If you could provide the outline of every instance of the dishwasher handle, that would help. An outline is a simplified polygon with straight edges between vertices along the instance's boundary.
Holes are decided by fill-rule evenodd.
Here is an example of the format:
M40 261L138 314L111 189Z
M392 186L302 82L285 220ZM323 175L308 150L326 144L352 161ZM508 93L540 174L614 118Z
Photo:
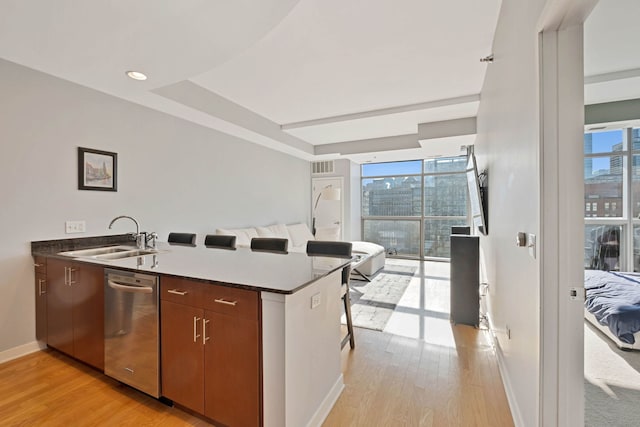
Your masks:
M138 293L142 293L146 294L153 293L153 288L151 287L135 286L131 286L118 283L108 279L108 285L112 288L116 290L127 292Z

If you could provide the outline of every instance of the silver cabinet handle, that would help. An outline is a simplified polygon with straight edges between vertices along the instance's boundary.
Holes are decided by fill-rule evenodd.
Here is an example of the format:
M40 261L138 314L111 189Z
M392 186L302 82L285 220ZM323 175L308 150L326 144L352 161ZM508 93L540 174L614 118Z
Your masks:
M64 284L68 286L69 285L68 272L69 268L68 267L64 267Z
M121 284L111 280L107 280L109 287L115 290L124 292L139 293L145 293L143 294L153 293L153 287L136 286L132 286L124 284Z
M173 294L183 296L187 294L189 292L184 291L180 291L176 289L170 289L166 292Z
M76 283L73 279L72 281L72 273L77 271L77 270L70 267L69 268L69 286L70 286Z
M43 266L43 264L36 263L35 262L34 267L38 268Z
M193 318L193 340L195 344L200 336L198 333L197 335L197 323L201 319L195 316Z
M207 344L205 343L211 338L206 336L206 325L211 321L203 318L202 333L203 331L202 335L203 341L202 339L203 345Z
M46 289L43 290L43 284L47 282L43 279L39 279L38 282L38 294L41 295L45 294L46 293Z
M214 299L214 302L227 305L236 306L237 302L238 301L229 301L222 299Z

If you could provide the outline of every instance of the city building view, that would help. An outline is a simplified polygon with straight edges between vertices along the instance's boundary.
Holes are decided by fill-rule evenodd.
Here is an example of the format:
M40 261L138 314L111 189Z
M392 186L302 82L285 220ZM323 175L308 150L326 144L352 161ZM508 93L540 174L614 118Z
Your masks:
M466 156L451 157L411 161L367 164L362 166L362 219L363 239L383 245L390 256L450 258L450 245L449 238L452 226L463 226L469 224L468 211L468 193L465 173L467 161Z
M640 271L640 128L625 128L584 134L584 207L585 227L584 266L588 269L617 270L629 270Z

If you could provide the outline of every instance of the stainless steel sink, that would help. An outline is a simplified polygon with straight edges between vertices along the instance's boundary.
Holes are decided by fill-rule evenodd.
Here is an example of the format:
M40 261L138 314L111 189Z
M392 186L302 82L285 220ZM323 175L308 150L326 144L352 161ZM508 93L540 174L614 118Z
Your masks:
M107 260L119 259L137 256L147 255L156 253L159 251L152 249L143 250L130 246L111 246L107 247L103 247L68 251L58 253L58 254L75 258L89 258Z
M115 253L129 251L137 249L132 246L110 246L108 247L101 247L61 252L58 255L62 255L74 257L89 257L97 255L107 254L111 254Z
M136 249L128 251L121 252L109 253L97 255L94 256L94 258L99 259L119 259L137 256L141 256L146 255L158 253L158 250L142 250Z

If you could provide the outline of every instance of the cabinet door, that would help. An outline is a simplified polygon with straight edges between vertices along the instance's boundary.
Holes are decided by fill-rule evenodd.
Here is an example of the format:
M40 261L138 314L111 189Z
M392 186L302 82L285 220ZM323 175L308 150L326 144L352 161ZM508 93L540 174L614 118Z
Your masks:
M206 311L204 316L208 321L204 332L208 338L205 344L205 416L223 424L233 426L260 426L261 384L258 321Z
M201 414L204 414L204 361L202 340L203 310L189 306L168 301L161 300L161 351L162 395L177 403Z
M55 259L49 259L47 265L48 290L47 294L47 344L52 347L69 355L73 356L73 327L72 306L73 302L72 293L72 289L67 280L68 276L69 263L67 262Z
M34 261L35 267L35 297L36 319L36 340L45 345L47 342L47 294L46 258L42 257L35 257Z
M73 263L71 276L73 295L73 325L74 357L101 370L104 370L104 271L102 267Z

